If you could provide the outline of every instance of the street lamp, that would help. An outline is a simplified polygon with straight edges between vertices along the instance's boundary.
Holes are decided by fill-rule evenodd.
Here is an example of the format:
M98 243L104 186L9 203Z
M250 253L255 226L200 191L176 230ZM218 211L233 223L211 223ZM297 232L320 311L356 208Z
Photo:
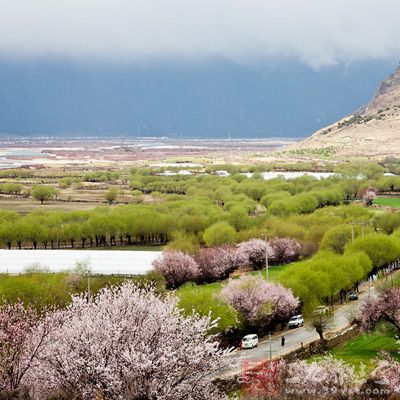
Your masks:
M266 271L266 279L268 282L269 278L269 272L268 255L268 244L267 237L267 233L266 231L264 235L265 241L265 245L266 245L265 249L265 253Z

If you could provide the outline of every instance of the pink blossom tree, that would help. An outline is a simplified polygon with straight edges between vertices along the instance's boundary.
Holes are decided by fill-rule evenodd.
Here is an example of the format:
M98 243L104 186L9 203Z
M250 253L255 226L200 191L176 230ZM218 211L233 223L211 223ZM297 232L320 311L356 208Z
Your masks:
M220 247L202 248L199 253L195 258L200 270L200 279L207 282L212 282L216 280L226 278L230 272L235 268L235 248L232 246L218 246Z
M101 398L106 400L129 399L161 399L165 400L186 399L193 400L226 398L212 382L212 377L225 365L229 364L226 356L229 350L221 351L215 337L206 334L217 324L209 318L193 314L185 318L177 306L177 299L173 296L159 298L152 289L141 289L128 282L119 287L107 288L98 293L90 304L84 296L73 297L71 305L64 310L54 314L57 328L53 330L45 348L41 353L36 364L29 376L34 399L42 399L57 393L64 393L73 398L88 399Z
M264 240L258 239L252 239L248 241L240 243L237 248L237 257L238 263L247 264L251 264L254 269L261 269L265 267L266 263L265 264L266 250L268 254L268 260L270 264L281 264L297 260L300 254L301 246L296 240L288 238L274 238L266 243Z
M42 330L38 331L39 316L31 307L25 308L21 302L16 303L5 303L0 306L0 392L12 392L17 390L23 386L25 377L35 361L37 356L43 347L45 338L49 332L48 326L44 325Z
M300 243L293 239L289 238L275 238L268 242L268 243L272 250L272 255L270 260L272 264L278 264L287 263L292 261L296 261L299 258L301 247Z
M400 288L394 288L386 291L377 298L371 298L366 300L361 307L361 313L360 328L366 330L371 330L375 327L377 323L383 320L392 324L400 334Z
M377 366L371 373L371 380L375 382L379 382L380 385L384 384L386 388L390 391L393 398L397 398L400 394L400 363L392 358L386 356L384 360L379 361Z
M222 298L243 316L248 324L252 326L266 326L271 323L274 319L281 320L288 318L291 314L299 305L299 300L295 297L290 289L285 288L281 285L266 281L259 277L248 275L236 279L230 280L221 292Z
M274 258L274 254L273 250L264 240L258 239L251 239L247 241L240 243L237 248L237 252L236 256L239 264L240 261L243 265L247 264L251 264L254 269L261 269L265 267L266 255L266 251L268 251L268 258Z
M164 252L158 259L153 262L153 266L164 276L167 284L171 288L175 288L188 281L195 281L200 275L200 270L193 257L180 251L170 250Z
M299 361L288 364L285 372L285 376L283 388L285 394L285 398L294 399L349 398L357 392L361 383L357 378L354 368L345 363L344 361L335 359L331 356L327 356L311 363L304 361Z
M375 190L371 188L368 188L365 193L364 192L363 199L364 203L368 206L371 206L374 200L377 196Z

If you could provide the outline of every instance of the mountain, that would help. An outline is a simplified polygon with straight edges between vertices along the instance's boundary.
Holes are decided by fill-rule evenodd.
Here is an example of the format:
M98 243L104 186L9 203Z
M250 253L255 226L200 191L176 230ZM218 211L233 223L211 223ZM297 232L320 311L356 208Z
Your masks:
M325 128L321 129L305 140L290 147L290 151L320 154L333 154L344 157L360 157L381 158L392 155L399 156L400 152L400 66L389 77L381 82L368 104L352 114Z
M335 121L369 99L377 83L393 69L393 61L368 61L337 65L316 70L294 59L278 59L258 60L251 63L238 63L222 57L213 56L202 59L166 59L138 61L134 63L77 62L51 59L10 59L0 58L0 130L2 136L18 135L23 136L61 136L65 137L88 136L112 137L117 136L156 136L209 138L246 137L304 137L310 132Z

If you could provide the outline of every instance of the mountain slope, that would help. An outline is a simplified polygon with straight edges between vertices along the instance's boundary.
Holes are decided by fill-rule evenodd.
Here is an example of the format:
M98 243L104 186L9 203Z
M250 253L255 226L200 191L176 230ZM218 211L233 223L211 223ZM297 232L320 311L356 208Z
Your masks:
M305 140L291 147L291 151L303 151L316 154L323 152L345 157L355 157L366 156L372 158L382 158L389 155L400 156L400 68L399 66L391 76L382 81L368 105L356 113L318 131Z

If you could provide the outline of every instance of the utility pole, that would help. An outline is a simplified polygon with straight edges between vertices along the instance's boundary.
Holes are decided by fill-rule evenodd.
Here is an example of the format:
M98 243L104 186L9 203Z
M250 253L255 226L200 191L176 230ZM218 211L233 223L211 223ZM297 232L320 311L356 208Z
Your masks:
M353 219L351 223L352 227L352 244L354 244L355 237L355 233L354 229L355 223Z
M265 253L266 271L266 280L269 281L269 272L268 255L268 244L267 237L267 233L266 231L264 235L266 247L265 248Z
M87 280L88 296L88 303L91 303L91 276L90 271L87 276Z
M363 237L361 238L364 238L365 228L365 226L369 223L365 221L361 221L361 222L357 224L361 225L362 232L361 236Z
M272 344L271 333L269 333L269 358L271 362L272 360Z

